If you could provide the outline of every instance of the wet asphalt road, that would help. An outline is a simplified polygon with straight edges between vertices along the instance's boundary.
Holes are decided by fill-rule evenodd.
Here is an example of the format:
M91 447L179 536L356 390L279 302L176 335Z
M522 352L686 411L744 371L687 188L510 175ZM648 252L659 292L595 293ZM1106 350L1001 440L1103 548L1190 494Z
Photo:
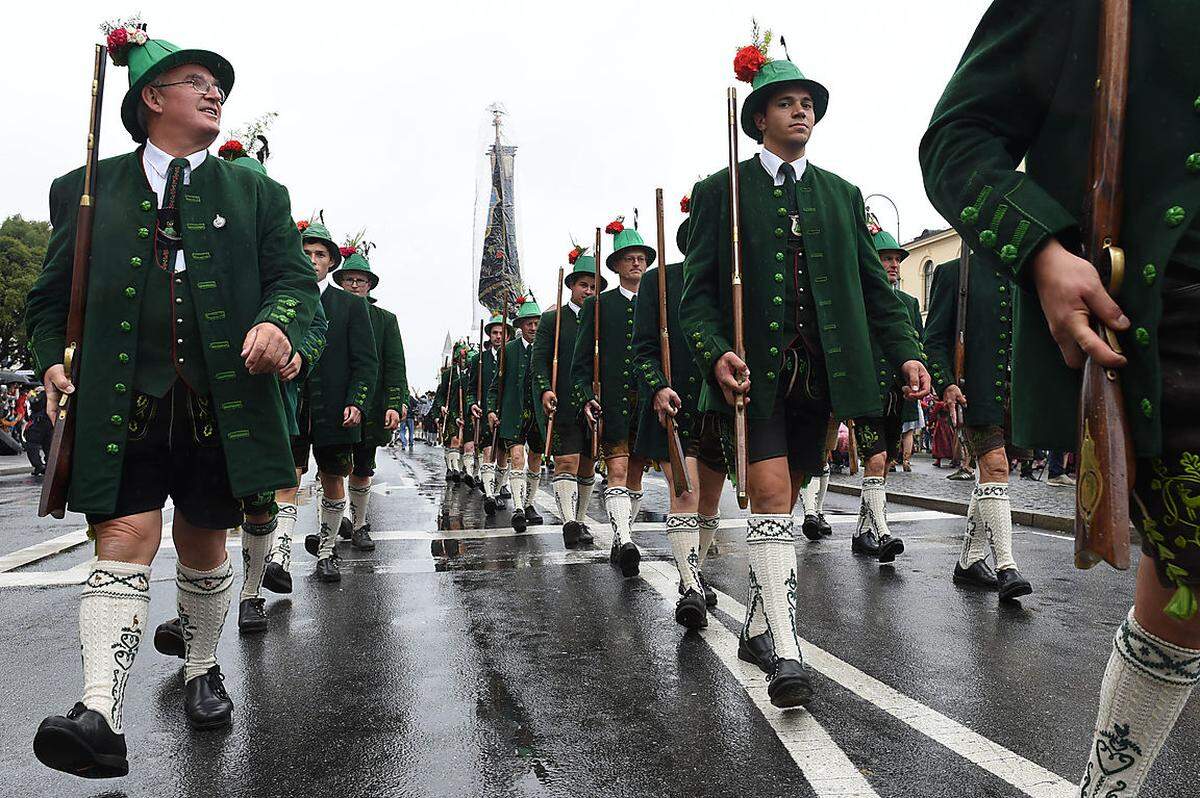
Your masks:
M79 693L76 587L0 587L0 795L91 796L589 796L970 796L1069 795L1086 751L1111 634L1129 607L1133 579L1110 570L1074 571L1069 539L1039 530L1018 529L1017 556L1036 591L1021 607L998 607L993 594L958 591L949 580L963 520L896 505L889 511L908 551L891 569L849 555L854 499L830 493L834 538L819 543L800 542L800 626L816 667L818 696L806 712L763 711L765 680L733 654L745 587L744 533L731 495L706 575L725 595L706 632L685 635L672 619L674 578L665 536L652 514L666 509L665 484L650 476L637 539L645 554L642 579L624 581L607 562L607 550L564 553L547 482L538 496L548 525L514 537L503 511L491 522L483 517L479 493L444 485L440 452L419 444L414 454L382 452L370 517L380 545L371 555L344 549L344 581L331 587L308 579L314 561L301 550L293 564L296 592L267 600L273 628L264 636L240 639L231 617L218 654L237 708L232 730L194 735L184 723L179 662L161 657L146 639L132 671L125 711L132 774L111 782L87 782L43 769L32 756L30 737L43 715L67 710ZM80 528L79 518L35 523L36 493L32 479L0 479L0 555ZM1200 765L1200 700L1191 701L1144 794L1182 797ZM173 549L167 547L153 567L152 622L174 616ZM87 545L12 571L31 580L87 562ZM298 537L316 526L312 503L301 508Z

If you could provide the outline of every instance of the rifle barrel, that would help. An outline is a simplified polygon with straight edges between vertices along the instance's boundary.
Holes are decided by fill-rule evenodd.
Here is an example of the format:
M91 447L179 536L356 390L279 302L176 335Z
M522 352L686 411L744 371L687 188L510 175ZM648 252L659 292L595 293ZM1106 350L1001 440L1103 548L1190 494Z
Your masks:
M742 269L742 262L740 246L740 201L738 167L738 133L737 88L729 87L727 97L730 209L731 227L731 279L733 315L734 350L738 358L745 362ZM748 438L745 396L739 393L735 400L735 471L737 483L736 492L738 504L744 510L749 504L746 481L748 472Z
M560 266L558 272L557 300L555 314L554 340L551 370L551 391L555 393L556 403L553 410L548 414L544 456L548 461L551 456L551 443L557 408L557 395L559 348L564 280L564 267ZM538 399L539 403L541 399L539 395Z

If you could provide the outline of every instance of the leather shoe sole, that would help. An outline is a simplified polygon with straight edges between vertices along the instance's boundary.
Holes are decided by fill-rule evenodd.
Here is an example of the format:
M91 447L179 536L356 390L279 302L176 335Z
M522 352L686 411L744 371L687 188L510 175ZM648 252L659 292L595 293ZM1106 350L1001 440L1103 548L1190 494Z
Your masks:
M172 622L164 622L157 627L154 634L153 643L156 650L163 655L181 658L185 658L185 644L179 624L177 620Z
M822 539L822 534L816 518L808 515L803 522L802 527L803 534L811 541L818 541Z
M311 533L305 536L304 544L306 552L315 557L317 556L319 549L319 535Z
M676 603L675 619L678 624L690 630L694 630L707 627L707 614L703 597L693 591L690 591Z
M640 559L640 552L634 543L625 543L620 548L618 555L618 564L624 577L629 578L639 575Z
M123 777L129 773L127 756L97 753L92 746L70 723L68 719L56 716L44 719L38 729L33 742L35 757L46 767L83 778L96 779Z
M570 548L576 547L579 543L579 539L580 525L574 521L569 521L563 525L562 530L563 539L565 547Z
M344 540L348 540L351 539L353 532L353 528L351 520L347 517L343 517L339 525L338 537Z
M892 537L880 542L878 557L879 562L885 564L893 562L899 554L903 553L904 549L904 544L901 538Z
M284 569L280 563L270 562L266 566L263 581L263 588L274 593L284 594L291 593L293 589L292 581L290 573Z

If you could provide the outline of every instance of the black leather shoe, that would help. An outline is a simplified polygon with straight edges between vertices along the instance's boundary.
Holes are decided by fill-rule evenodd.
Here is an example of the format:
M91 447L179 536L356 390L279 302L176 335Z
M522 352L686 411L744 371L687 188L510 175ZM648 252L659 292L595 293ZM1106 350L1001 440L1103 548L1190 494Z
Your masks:
M620 545L618 539L614 536L610 550L610 563L615 566L619 563Z
M885 564L894 562L895 558L904 551L904 544L901 538L885 534L879 538L878 545L878 561Z
M181 658L185 658L185 647L181 624L178 617L159 625L156 629L153 640L155 649L163 655Z
M965 569L960 564L956 562L953 575L953 582L958 585L970 586L995 590L998 586L997 575L985 560L978 560Z
M868 529L862 533L852 537L852 553L867 556L877 557L879 553L879 542L873 530Z
M1021 575L1016 567L999 570L996 575L998 585L999 599L1003 601L1011 601L1031 593L1032 589L1030 582Z
M343 517L340 522L339 527L338 536L340 539L347 540L351 539L353 532L353 528L351 520L347 517Z
M769 631L749 638L739 635L738 658L743 661L754 665L765 673L770 674L775 655L773 637Z
M463 477L463 481L465 485L469 488L473 488L475 485L475 479L469 473L465 473Z
M527 525L531 526L542 525L544 521L543 517L539 514L533 505L531 505L525 508L525 516Z
M580 529L578 539L578 544L581 546L594 546L595 540L589 528L584 524L580 524Z
M505 484L501 489L499 496L500 500L510 500L512 497L510 488Z
M36 758L46 767L84 778L97 779L127 776L129 769L124 735L114 733L103 716L79 702L65 715L56 715L45 718L39 726L34 738L33 747Z
M354 549L362 551L375 551L376 545L370 535L371 527L369 522L353 532L351 538L351 544Z
M772 705L781 708L788 708L804 706L811 700L813 693L812 685L806 668L801 661L789 659L776 659L768 688L768 694Z
M341 574L335 557L326 557L318 560L316 566L315 575L319 581L326 582L337 582L341 580Z
M320 539L318 534L314 533L310 533L305 536L304 544L306 552L315 557L318 555Z
M450 470L446 470L445 481L449 483L454 481L454 472Z
M268 619L264 609L264 599L260 597L244 599L239 602L238 623L239 633L248 634L265 632L268 628Z
M459 472L451 470L452 471L448 471L447 478L449 481L457 483L461 478L462 475Z
M483 503L485 514L489 517L493 516L497 509L497 500L493 497L485 496Z
M579 533L581 525L574 521L569 521L563 525L562 530L563 539L565 547L569 548L573 548L577 546L579 542Z
M818 528L822 536L831 536L833 531L831 526L825 517L823 513L820 512L816 515Z
M214 665L206 673L192 679L185 684L184 708L193 729L212 729L230 726L233 709L233 703L225 689L219 665Z
M518 533L522 532L526 529L527 525L525 514L523 510L519 509L515 509L511 515L511 520L510 524Z
M717 606L718 600L716 592L707 582L702 574L700 574L699 581L704 593L706 607L711 608Z
M806 514L802 526L802 531L806 538L812 541L817 541L821 540L822 536L818 523L817 516Z
M619 550L618 561L623 577L629 578L639 575L640 553L637 547L634 543L630 542L622 545Z
M690 630L698 629L707 627L707 612L704 597L691 588L678 600L675 611L675 619L677 623Z
M292 575L278 562L268 562L265 568L263 582L263 588L275 593L285 594L293 591Z

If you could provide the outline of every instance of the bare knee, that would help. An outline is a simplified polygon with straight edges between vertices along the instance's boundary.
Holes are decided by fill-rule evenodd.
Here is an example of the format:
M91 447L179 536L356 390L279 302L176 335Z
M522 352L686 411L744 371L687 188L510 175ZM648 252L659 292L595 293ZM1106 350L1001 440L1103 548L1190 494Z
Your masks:
M867 460L864 473L868 477L885 477L887 470L887 452L883 452L870 456Z
M177 511L172 527L172 534L179 560L185 566L198 570L210 570L222 564L227 559L226 546L227 531L193 526Z
M96 547L98 559L149 565L152 562L160 545L162 521L160 511L152 511L102 522L93 526L97 542Z
M1009 472L1007 454L1004 447L999 447L983 454L978 460L980 482L992 483L999 482L1008 482Z

